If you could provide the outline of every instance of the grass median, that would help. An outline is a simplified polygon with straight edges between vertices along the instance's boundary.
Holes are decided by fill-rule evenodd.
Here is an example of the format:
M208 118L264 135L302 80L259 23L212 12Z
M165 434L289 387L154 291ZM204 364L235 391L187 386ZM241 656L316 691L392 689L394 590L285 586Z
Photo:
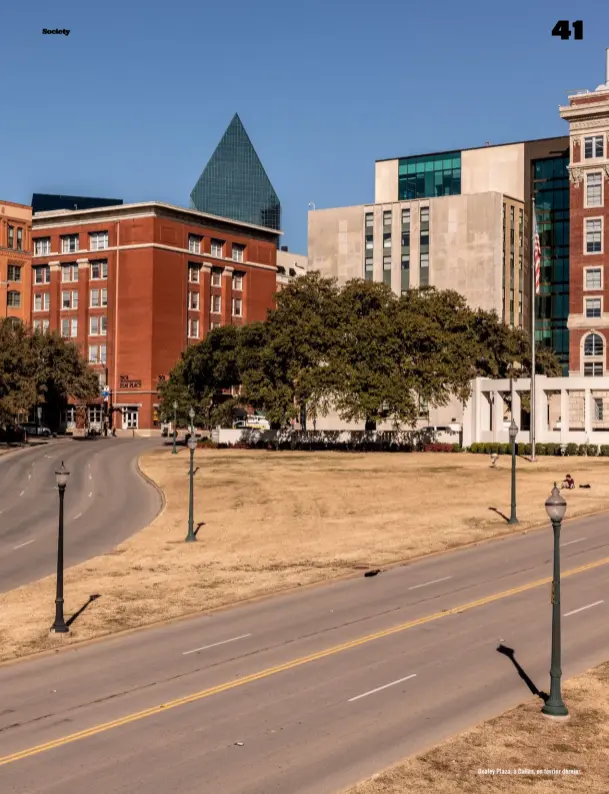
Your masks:
M553 484L569 470L577 484L591 484L590 488L563 492L568 502L568 518L606 509L609 502L609 458L540 458L537 464L518 459L518 527L507 526L510 501L510 458L501 457L497 469L491 469L488 456L442 453L320 453L225 450L198 450L195 457L195 524L199 526L197 543L185 543L188 512L188 452L182 449L175 457L166 449L156 449L141 458L141 469L165 491L166 507L151 525L109 553L65 570L65 618L77 613L94 593L99 595L72 624L69 636L49 635L54 615L55 580L54 576L0 595L0 661L300 586L457 547L547 522L544 504ZM65 547L78 527L70 522L70 489L66 493Z
M598 794L606 794L609 790L609 662L563 684L563 695L572 715L568 722L549 721L540 714L540 699L532 700L514 709L370 779L348 790L345 794L476 794L549 794L556 791Z

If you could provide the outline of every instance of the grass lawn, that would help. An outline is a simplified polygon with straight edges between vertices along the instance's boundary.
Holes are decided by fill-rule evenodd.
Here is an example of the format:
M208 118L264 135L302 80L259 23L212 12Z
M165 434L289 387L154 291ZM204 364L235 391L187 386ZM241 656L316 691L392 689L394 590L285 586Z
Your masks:
M195 523L202 522L197 543L185 544L188 509L188 456L185 450L173 457L169 450L155 450L141 458L141 469L165 491L166 508L150 526L111 552L68 569L65 576L66 618L80 609L92 593L102 595L74 622L70 636L50 636L48 629L54 619L54 576L0 595L0 661L94 637L350 573L362 568L376 567L507 533L512 529L493 508L509 516L510 488L510 458L500 457L498 470L491 469L488 456L444 453L312 453L223 450L198 450L195 459ZM609 503L609 458L542 458L535 464L518 460L518 515L522 528L547 523L544 504L553 484L569 470L577 484L590 483L592 488L564 492L570 517L605 509ZM66 546L76 528L70 525L70 493L66 493Z
M350 789L348 794L477 794L549 794L553 792L571 792L601 794L609 793L609 662L567 682L563 685L563 696L571 712L570 720L563 723L548 720L540 714L541 700L535 699L450 740L429 751ZM533 775L497 775L479 774L478 769L534 771ZM577 770L580 774L537 774L537 770L567 770Z

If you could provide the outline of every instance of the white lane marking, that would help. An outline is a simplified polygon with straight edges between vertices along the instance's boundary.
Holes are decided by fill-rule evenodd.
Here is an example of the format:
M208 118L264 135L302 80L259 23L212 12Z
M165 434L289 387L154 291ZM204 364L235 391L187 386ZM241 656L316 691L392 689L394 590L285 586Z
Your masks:
M28 474L28 480L31 480L32 474L30 474L32 473Z
M564 617L566 617L580 612L604 603L604 602L605 601L601 600L588 605L584 606L580 608L576 609L564 614Z
M93 494L91 491L89 494L89 498L91 498Z
M73 520L75 520L82 516L82 512L78 513L78 514L74 516Z
M586 540L586 538L580 538L582 539L578 539L566 542L567 543L562 543L561 546L562 547L566 546Z
M89 480L92 480L92 476L93 475L89 474Z
M33 539L18 545L14 547L14 550L16 550L35 542L35 539Z
M50 459L52 457L49 455L44 455L44 456L46 459Z
M253 636L250 634L240 635L240 636L212 644L198 648L187 651L182 653L182 655L186 655L194 653L229 643L242 639L247 638Z
M24 489L20 494L20 497L23 496L24 492L25 493Z
M416 674L412 674L405 677L382 686L361 694L349 699L348 702L353 702L357 700L372 694L376 693L403 682L416 677Z
M414 586L408 588L408 590L411 590L416 589L437 583L445 581L452 578L452 576L448 576L442 578Z

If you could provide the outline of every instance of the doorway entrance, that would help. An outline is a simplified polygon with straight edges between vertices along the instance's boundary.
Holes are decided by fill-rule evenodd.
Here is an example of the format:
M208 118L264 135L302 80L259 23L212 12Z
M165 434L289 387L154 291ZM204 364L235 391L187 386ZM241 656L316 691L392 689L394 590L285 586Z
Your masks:
M134 430L138 428L138 407L132 406L128 406L123 409L123 429Z

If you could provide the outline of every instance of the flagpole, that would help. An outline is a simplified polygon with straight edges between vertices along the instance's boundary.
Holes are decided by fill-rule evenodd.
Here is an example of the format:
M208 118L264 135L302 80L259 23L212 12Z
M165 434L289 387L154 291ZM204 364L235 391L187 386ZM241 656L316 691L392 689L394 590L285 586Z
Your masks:
M536 339L535 335L536 325L535 321L536 297L535 251L536 212L535 205L535 200L533 197L532 204L531 245L530 267L531 273L531 372L530 395L530 427L531 461L536 462L535 435L535 384L536 362Z

